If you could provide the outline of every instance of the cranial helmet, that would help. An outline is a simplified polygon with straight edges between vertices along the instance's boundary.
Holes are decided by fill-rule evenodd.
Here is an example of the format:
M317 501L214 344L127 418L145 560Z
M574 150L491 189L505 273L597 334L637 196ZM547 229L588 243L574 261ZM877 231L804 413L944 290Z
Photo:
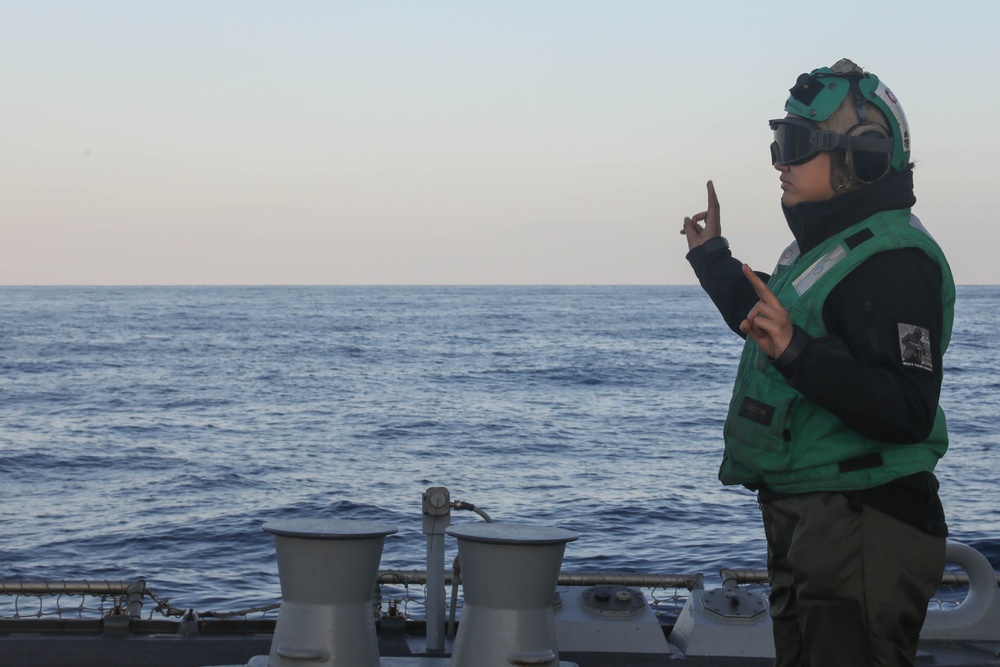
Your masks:
M832 164L831 183L836 191L848 190L856 183L871 183L880 179L892 170L906 170L910 161L910 132L904 112L895 96L874 74L868 73L847 58L830 67L820 68L799 76L784 107L790 117L769 121L775 133L775 141L772 145L772 162L776 164L799 164L812 158L820 151L836 151Z

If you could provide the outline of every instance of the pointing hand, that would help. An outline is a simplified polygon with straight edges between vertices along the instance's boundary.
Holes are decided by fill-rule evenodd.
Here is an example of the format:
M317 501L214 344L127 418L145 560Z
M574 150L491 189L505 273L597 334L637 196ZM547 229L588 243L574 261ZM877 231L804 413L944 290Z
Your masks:
M760 300L750 311L740 327L743 332L752 337L769 358L774 359L780 356L791 342L794 331L789 314L774 294L747 264L743 264L743 272L754 288Z
M689 250L701 245L710 239L721 236L720 205L712 181L708 181L707 185L708 195L708 210L696 214L690 217L684 218L683 226L681 231L687 238Z

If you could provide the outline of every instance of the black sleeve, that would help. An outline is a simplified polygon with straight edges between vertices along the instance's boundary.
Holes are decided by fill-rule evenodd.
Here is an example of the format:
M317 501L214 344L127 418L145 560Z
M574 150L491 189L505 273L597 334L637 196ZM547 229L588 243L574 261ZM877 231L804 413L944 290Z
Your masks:
M933 427L942 381L941 341L943 316L941 272L936 263L918 249L902 249L877 254L855 269L830 293L824 305L825 336L814 338L797 329L799 354L779 358L775 364L793 387L811 400L829 410L862 435L897 444L924 441Z
M722 237L716 237L690 250L687 257L701 285L719 310L729 327L740 336L746 338L739 326L754 305L759 301L757 294L742 272L742 263L733 257L726 239ZM770 279L768 274L757 273L765 283Z

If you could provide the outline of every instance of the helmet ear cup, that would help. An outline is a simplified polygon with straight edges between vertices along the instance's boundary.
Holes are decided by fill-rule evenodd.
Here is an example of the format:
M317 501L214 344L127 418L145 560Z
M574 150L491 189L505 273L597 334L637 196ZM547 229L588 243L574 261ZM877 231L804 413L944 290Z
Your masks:
M854 179L862 183L872 183L880 179L889 171L891 155L886 153L858 150L851 148L846 151L846 161L848 169ZM882 126L872 123L864 123L857 125L848 132L848 136L882 139L891 139L891 135Z

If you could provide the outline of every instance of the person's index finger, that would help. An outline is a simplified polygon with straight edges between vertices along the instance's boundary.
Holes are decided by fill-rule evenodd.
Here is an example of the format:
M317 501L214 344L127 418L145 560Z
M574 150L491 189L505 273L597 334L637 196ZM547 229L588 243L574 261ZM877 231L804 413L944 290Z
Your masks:
M773 293L754 271L747 264L743 263L743 272L753 287L758 296L761 300L773 305L777 301L777 297Z
M754 287L759 293L759 287L766 287L764 284L752 269L747 263L743 263L742 270L744 274Z
M719 203L717 195L715 190L713 181L709 180L707 184L709 203L710 208L719 209Z

